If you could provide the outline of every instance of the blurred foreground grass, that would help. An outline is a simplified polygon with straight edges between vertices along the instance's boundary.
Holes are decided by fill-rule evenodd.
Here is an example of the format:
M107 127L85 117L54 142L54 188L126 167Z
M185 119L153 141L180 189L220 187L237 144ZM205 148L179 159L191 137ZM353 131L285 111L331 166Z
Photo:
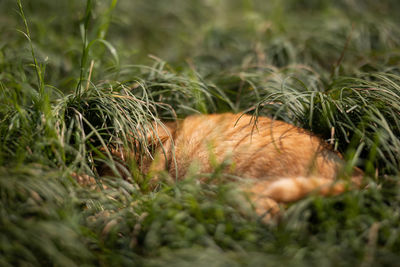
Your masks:
M186 266L190 265L235 266L247 265L254 266L396 266L400 260L399 193L400 137L400 3L394 0L374 1L349 0L269 1L246 0L170 1L51 1L39 0L22 2L6 0L0 2L0 192L0 265L54 265L63 266L86 265ZM194 168L186 180L175 184L166 174L155 189L149 188L146 177L137 172L134 166L127 171L129 178L99 178L94 167L99 162L104 162L114 169L119 165L99 148L117 144L126 145L130 134L141 137L155 118L170 120L196 113L212 113L245 111L258 115L269 115L308 129L332 143L335 148L344 154L349 167L357 165L364 170L370 183L367 189L330 198L312 197L286 207L279 220L264 225L256 216L246 198L216 170L214 174L198 174ZM73 172L86 173L97 178L98 188L93 190L79 186L71 176ZM210 177L210 183L199 184L195 180L201 175ZM140 153L148 153L145 140L140 140ZM108 188L100 191L101 183Z

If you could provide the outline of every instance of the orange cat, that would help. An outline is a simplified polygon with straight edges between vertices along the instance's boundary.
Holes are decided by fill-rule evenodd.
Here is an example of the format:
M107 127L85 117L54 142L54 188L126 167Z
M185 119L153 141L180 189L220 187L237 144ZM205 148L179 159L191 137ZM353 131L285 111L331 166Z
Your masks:
M269 211L275 212L278 206L276 202L292 202L300 199L314 190L323 195L332 195L342 193L346 188L346 183L335 180L344 164L340 154L330 150L324 141L305 130L281 121L273 120L266 117L258 117L256 125L252 116L226 113L224 114L190 116L180 122L162 124L153 123L154 131L146 137L148 141L155 149L154 155L145 157L137 164L143 173L156 173L162 170L167 170L172 177L183 178L192 164L198 165L202 173L212 172L215 165L224 162L232 162L226 168L225 172L237 176L250 179L251 183L243 183L243 189L249 193L258 213L263 214ZM353 185L360 186L363 173L358 169L354 169L351 179ZM113 155L125 160L132 158L138 160L137 156L132 153L118 153L114 151Z

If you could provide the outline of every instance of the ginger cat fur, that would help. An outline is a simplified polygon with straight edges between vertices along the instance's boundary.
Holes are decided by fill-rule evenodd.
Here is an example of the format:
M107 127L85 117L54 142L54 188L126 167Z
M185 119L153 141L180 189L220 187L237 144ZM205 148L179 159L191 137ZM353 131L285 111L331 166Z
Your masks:
M198 164L202 173L208 173L213 171L212 159L219 164L228 159L232 164L226 168L225 172L240 177L251 179L251 183L245 183L241 185L244 191L248 192L258 214L263 215L268 213L273 214L279 210L278 203L284 203L296 201L314 191L323 195L334 195L344 192L347 188L348 183L336 179L344 163L340 154L332 151L324 141L305 130L281 121L271 119L267 117L258 117L256 126L253 116L228 113L209 115L196 115L190 116L181 121L165 123L164 125L153 123L154 130L146 139L156 147L154 156L146 156L138 165L143 173L156 173L165 169L173 177L184 178L191 164ZM350 182L350 186L360 187L363 175L362 171L355 167ZM114 156L125 160L129 158L138 159L133 153L113 151ZM103 171L102 175L107 175L107 171Z

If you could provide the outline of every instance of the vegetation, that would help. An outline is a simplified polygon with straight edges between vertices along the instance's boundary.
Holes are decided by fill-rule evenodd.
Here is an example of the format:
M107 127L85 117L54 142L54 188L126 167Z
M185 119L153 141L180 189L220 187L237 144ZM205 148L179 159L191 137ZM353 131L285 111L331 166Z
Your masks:
M400 2L396 0L282 0L134 1L122 0L94 1L5 0L0 2L0 186L0 266L78 265L181 266L195 265L264 266L395 266L400 260L400 61ZM246 197L237 190L234 183L218 182L225 179L216 169L214 174L202 174L214 182L198 184L195 180L200 174L194 171L185 180L176 183L166 175L155 188L148 185L149 177L140 174L134 166L127 171L129 178L98 176L95 166L103 161L113 169L122 168L112 158L107 148L117 145L127 146L132 135L139 139L139 153L149 153L146 141L140 139L155 119L171 120L195 113L213 113L226 111L241 112L272 116L313 131L345 155L349 168L356 165L365 171L368 188L329 198L314 196L284 207L280 218L267 224L260 221ZM96 177L97 185L92 188L80 186L73 177L77 173Z

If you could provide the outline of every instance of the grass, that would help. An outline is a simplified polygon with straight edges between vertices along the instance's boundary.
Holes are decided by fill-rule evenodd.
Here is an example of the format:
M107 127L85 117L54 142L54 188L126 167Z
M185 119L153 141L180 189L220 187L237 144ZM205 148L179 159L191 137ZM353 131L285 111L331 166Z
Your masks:
M400 49L398 1L327 1L267 1L157 1L65 1L61 3L43 0L33 2L5 0L0 3L0 110L0 266L76 265L185 266L191 265L270 266L395 266L399 260L400 240L399 232L400 108ZM193 168L186 180L175 183L173 177L164 176L155 188L148 185L150 177L140 174L133 164L127 168L111 158L109 147L128 147L131 136L138 138L137 154L152 153L146 140L139 139L152 127L151 121L182 118L194 113L215 113L228 111L272 116L310 130L323 138L344 155L349 168L356 165L365 171L369 185L366 189L328 198L313 196L284 207L280 219L266 224L260 221L246 197L239 193L234 183L227 183L217 169L209 175L210 183L196 183L200 174ZM123 168L129 179L98 177L95 166L104 161L113 170ZM97 184L91 189L79 186L72 173L86 173L96 178Z

